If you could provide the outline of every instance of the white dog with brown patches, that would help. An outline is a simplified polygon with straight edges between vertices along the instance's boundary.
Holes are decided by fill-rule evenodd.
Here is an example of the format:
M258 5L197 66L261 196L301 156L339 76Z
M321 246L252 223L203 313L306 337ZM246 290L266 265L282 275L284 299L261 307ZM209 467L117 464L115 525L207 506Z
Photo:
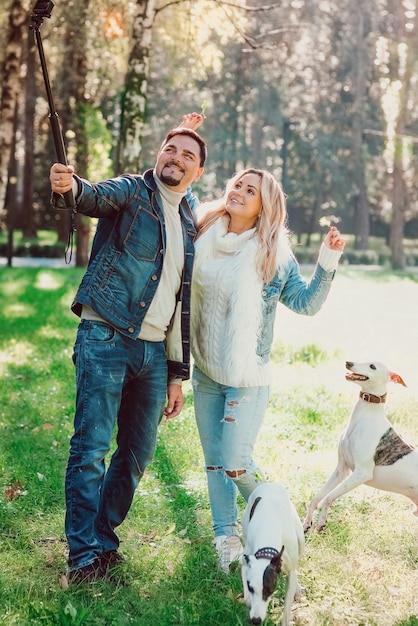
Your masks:
M310 503L303 526L305 531L312 526L315 511L322 501L322 506L315 527L319 531L325 526L329 508L335 500L361 484L365 484L381 490L402 494L411 499L415 506L413 513L418 516L418 450L404 441L394 429L385 414L384 409L388 382L393 382L406 386L401 376L392 372L384 365L378 362L357 363L346 362L347 373L346 380L359 384L361 388L360 396L354 407L348 424L340 439L338 451L338 465L326 483Z
M289 626L293 600L301 595L297 577L298 562L304 551L304 536L302 524L285 488L277 483L262 483L252 492L243 515L242 524L245 546L241 569L245 603L249 606L251 624L259 625L265 620L269 604L277 583L278 576L282 572L287 575L287 584L282 621L282 626Z

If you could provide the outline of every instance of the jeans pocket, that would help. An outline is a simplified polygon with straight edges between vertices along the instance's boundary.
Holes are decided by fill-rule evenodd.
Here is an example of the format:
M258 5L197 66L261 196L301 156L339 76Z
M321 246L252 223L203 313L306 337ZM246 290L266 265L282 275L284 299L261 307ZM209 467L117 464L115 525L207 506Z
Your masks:
M103 343L107 343L111 344L115 339L117 332L112 326L104 322L82 319L79 325L75 342L73 348L73 352L72 359L74 364L76 364L79 353L83 344L89 344L91 345Z
M115 339L116 331L113 327L108 324L104 322L93 321L91 320L86 320L88 323L88 327L84 334L84 338L86 342L111 342Z

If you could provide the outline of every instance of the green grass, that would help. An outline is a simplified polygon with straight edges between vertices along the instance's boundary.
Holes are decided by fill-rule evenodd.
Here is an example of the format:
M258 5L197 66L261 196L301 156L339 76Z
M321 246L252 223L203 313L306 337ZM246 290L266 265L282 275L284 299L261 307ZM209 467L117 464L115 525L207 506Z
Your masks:
M73 416L74 376L71 354L78 319L68 310L83 271L71 268L59 270L2 268L0 277L0 625L93 626L225 626L248 625L247 611L240 601L241 585L239 570L228 577L218 570L212 547L211 521L200 445L195 426L190 383L185 385L186 404L182 416L160 427L157 454L139 487L128 518L120 529L121 548L129 560L122 569L120 585L102 583L65 590L59 586L59 576L65 572L66 546L63 530L64 505L63 482ZM334 467L338 437L358 390L344 381L344 359L356 359L361 348L383 352L409 385L407 389L391 387L387 408L390 418L409 440L417 441L418 387L416 381L417 310L418 290L414 276L359 272L342 268L324 310L314 318L303 318L279 308L273 359L274 379L269 408L256 445L255 457L271 478L286 485L302 518L308 502ZM307 534L306 553L300 564L300 580L305 592L293 613L296 626L418 626L418 520L412 516L406 498L361 487L337 501L330 511L329 522L324 532ZM279 586L271 606L266 625L280 624L284 584ZM366 293L370 299L363 307L359 304ZM8 499L12 487L18 497ZM384 302L376 317L374 307ZM354 320L358 328L352 335Z

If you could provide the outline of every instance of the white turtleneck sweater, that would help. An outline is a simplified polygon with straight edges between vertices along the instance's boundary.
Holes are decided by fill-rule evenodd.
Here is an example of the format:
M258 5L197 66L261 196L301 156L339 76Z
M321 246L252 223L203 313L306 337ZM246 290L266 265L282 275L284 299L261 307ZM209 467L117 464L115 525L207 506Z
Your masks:
M180 288L184 262L184 248L181 221L179 211L179 205L185 194L173 191L164 185L153 172L162 201L165 222L166 238L166 249L161 277L155 294L143 322L139 338L148 341L164 341L168 327L172 318L176 305L176 297Z

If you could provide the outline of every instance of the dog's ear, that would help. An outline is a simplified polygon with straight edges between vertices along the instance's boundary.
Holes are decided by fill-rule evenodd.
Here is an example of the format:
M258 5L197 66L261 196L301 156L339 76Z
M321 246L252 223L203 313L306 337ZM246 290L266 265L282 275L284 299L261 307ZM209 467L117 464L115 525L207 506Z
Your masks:
M276 556L275 555L271 561L271 566L276 570L277 574L280 574L281 570L282 554L283 556L284 549L284 545L283 545L281 550Z
M274 558L266 568L263 575L263 587L262 596L264 601L268 601L271 595L273 594L276 587L278 577L280 574L280 561L277 569L273 562Z
M400 375L397 374L392 372L389 372L389 377L391 382L397 383L402 385L406 387L407 386L406 384Z

